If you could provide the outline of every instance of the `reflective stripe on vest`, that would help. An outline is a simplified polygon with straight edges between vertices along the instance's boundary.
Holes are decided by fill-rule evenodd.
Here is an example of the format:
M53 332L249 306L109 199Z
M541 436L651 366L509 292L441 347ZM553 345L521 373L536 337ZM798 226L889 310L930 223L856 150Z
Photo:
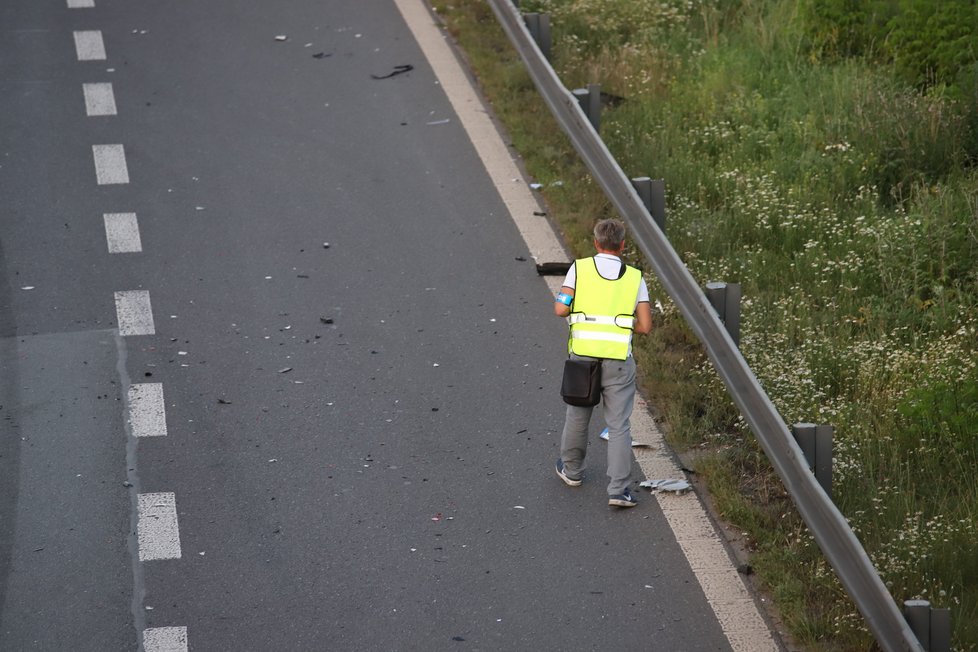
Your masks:
M605 279L598 273L595 258L578 259L575 264L577 280L570 323L569 351L580 356L625 360L629 354L636 302L642 278L641 271L632 267L626 267L622 277L615 280Z

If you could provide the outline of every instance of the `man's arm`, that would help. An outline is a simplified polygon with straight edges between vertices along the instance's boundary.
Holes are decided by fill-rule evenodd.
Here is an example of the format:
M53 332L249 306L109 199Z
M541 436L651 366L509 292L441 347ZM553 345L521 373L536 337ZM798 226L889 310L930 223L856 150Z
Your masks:
M639 334L646 334L652 331L652 315L650 303L646 300L637 304L635 316L636 320L634 327L634 333Z
M571 312L571 308L569 304L565 304L559 300L555 300L554 305L554 313L559 317L565 318L569 316ZM574 289L563 285L560 290L560 295L564 295L573 299L575 291Z

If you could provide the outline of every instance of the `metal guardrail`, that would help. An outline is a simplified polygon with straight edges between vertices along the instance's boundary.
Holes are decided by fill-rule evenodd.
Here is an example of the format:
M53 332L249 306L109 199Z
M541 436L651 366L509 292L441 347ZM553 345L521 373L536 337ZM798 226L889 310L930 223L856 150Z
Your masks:
M844 517L824 491L808 467L801 449L792 437L785 423L754 375L708 300L662 232L652 219L635 190L581 109L577 99L563 85L527 29L520 13L510 0L487 0L502 27L518 52L539 92L595 179L628 225L634 240L651 265L659 280L705 348L721 379L785 485L800 514L879 644L887 651L924 651L922 647L880 578L870 559Z

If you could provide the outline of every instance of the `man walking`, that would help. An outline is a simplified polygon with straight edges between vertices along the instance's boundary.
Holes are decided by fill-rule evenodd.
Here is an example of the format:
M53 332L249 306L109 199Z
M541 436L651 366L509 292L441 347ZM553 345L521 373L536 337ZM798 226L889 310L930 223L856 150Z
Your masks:
M625 245L625 225L615 218L598 221L594 229L595 256L578 260L570 267L554 305L555 315L570 319L569 356L575 359L601 359L601 395L604 417L608 427L608 461L607 465L609 506L632 507L638 503L629 489L632 460L630 417L634 402L636 366L631 350L632 333L646 334L652 330L652 317L647 286L639 270L624 264L620 258ZM567 405L561 444L561 456L556 463L556 473L566 485L581 486L588 443L588 428L593 408Z

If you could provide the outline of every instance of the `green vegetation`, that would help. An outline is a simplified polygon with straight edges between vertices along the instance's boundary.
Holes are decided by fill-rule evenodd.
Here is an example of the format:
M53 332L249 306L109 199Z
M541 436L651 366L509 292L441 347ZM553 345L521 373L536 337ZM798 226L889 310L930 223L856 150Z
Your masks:
M602 136L628 175L665 178L669 210L667 234L696 279L740 282L744 293L740 348L787 423L831 423L836 429L834 496L896 599L924 598L953 611L955 649L978 649L978 241L978 5L974 1L876 0L522 0L524 10L551 13L554 33L553 64L568 88L598 81L604 90L625 99L603 115ZM869 635L693 338L653 278L650 289L666 304L655 331L638 352L646 391L667 421L674 445L694 453L698 472L707 479L721 514L752 537L754 567L799 642L825 649L872 649ZM578 254L589 252L588 231L595 218L613 213L548 115L484 1L448 0L437 8L459 40L533 177L544 184L552 212Z

